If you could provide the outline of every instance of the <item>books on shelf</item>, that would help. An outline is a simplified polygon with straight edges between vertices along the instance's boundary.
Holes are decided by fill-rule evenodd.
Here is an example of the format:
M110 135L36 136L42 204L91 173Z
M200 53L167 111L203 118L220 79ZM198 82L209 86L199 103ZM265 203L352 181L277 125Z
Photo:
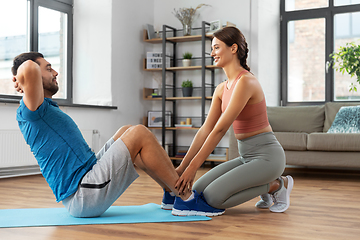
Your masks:
M186 155L187 151L188 150L178 150L176 153L175 157L178 158L182 158Z
M179 124L175 124L175 127L178 128L192 128L193 125L189 125Z

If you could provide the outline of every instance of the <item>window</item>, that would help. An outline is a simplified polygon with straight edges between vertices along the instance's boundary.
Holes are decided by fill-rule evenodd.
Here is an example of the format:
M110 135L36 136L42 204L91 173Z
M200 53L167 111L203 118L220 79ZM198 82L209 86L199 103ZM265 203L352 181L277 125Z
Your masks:
M335 50L349 42L354 42L360 45L360 0L281 0L281 79L282 105L290 105L313 104L322 103L330 101L360 101L360 91L356 92L349 92L349 87L350 83L356 83L356 79L327 68L327 64L330 60L329 55Z
M311 1L303 0L285 0L285 5L286 11L302 10L318 8L324 7L328 7L328 0L309 0Z
M72 53L71 44L72 36L72 0L5 0L0 2L0 97L3 99L20 99L19 94L13 89L11 69L12 61L14 57L21 53L31 51L37 51L43 54L46 59L51 63L53 67L58 73L59 92L53 97L60 103L71 103L72 93L71 77L72 67L71 59Z

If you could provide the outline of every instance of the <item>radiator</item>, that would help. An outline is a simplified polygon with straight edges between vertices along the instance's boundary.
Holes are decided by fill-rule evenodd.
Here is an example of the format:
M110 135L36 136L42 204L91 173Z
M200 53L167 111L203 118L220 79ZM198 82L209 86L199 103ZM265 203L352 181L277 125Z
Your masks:
M0 130L0 178L26 175L39 174L40 170L36 160L31 151L29 146L26 143L20 130ZM82 130L83 137L95 153L99 150L99 132L96 130Z

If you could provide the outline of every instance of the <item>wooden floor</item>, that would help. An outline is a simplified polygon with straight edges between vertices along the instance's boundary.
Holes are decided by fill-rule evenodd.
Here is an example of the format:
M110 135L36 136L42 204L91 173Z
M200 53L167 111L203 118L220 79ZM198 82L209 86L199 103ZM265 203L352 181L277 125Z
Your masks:
M355 172L317 171L287 169L286 172L294 177L295 184L291 197L291 207L284 213L272 213L267 210L256 209L254 205L258 199L254 199L239 206L227 210L223 216L214 217L211 221L172 223L151 223L71 226L48 227L10 228L0 228L0 240L22 239L34 239L38 240L45 239L84 239L88 240L99 239L202 239L210 240L215 239L326 239L360 239L360 174ZM61 203L56 203L51 191L41 175L4 179L0 179L0 208L44 208L63 207ZM151 202L160 203L162 195L162 189L144 173L139 170L140 176L113 205L141 205ZM198 171L197 178L205 173L210 168L203 168Z

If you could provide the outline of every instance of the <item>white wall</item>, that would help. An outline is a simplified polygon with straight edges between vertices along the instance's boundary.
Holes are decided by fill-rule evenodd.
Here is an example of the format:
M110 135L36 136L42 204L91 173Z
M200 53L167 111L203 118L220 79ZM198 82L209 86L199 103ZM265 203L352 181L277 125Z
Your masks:
M152 9L154 9L153 1L136 0L126 1L126 5L123 0L113 0L112 13L113 17L112 40L112 56L111 60L112 64L112 91L113 101L118 105L118 121L123 123L123 121L134 124L137 123L142 123L142 119L149 108L149 103L144 102L142 92L144 85L144 78L146 74L142 69L142 65L146 50L146 46L143 41L143 29L145 29L145 24L153 21L153 13Z
M121 126L128 124L137 124L142 123L142 118L148 108L142 99L143 78L142 63L141 59L145 51L142 39L142 32L144 28L144 22L153 22L153 13L148 9L153 9L153 2L136 0L127 2L126 7L121 0L75 0L74 7L74 85L75 95L79 96L76 103L89 103L86 95L98 96L102 99L109 99L112 106L117 106L118 110L69 108L63 108L76 122L81 129L99 129L101 145Z
M274 0L270 1L266 0L251 0L251 16L250 55L250 66L253 72L261 83L266 96L267 106L278 106L280 101L280 17L280 0Z
M101 1L93 0L74 0L74 16L73 59L73 80L74 103L100 105L112 105L111 92L111 57L112 19L112 0Z

